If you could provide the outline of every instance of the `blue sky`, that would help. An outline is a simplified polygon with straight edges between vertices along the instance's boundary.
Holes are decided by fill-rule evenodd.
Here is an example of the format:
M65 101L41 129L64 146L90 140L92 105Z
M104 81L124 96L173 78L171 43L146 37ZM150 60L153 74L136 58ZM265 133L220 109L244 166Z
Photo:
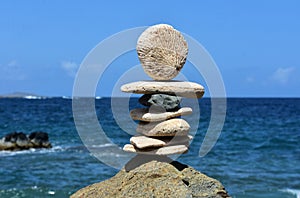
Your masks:
M215 1L85 1L40 1L36 0L18 1L0 1L0 94L20 91L52 96L71 95L76 72L80 64L89 51L104 39L120 31L140 26L147 26L162 23L170 24L179 30L188 34L200 42L212 56L221 71L226 88L227 96L232 97L300 97L300 11L300 1L235 1L231 0ZM108 76L100 82L102 88L97 90L97 95L110 95L112 86L115 82ZM133 52L117 60L114 64L138 65L138 58ZM184 68L184 72L189 73L189 68Z

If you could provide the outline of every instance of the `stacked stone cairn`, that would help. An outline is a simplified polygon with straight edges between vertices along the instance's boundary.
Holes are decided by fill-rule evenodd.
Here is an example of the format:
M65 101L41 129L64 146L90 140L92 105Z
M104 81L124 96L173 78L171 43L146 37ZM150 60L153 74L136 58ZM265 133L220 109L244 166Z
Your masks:
M120 89L124 92L131 93L144 94L138 101L147 108L140 108L131 110L130 115L133 120L139 121L136 131L137 135L133 136L130 140L130 144L126 144L123 148L124 151L142 154L163 155L180 154L188 151L189 142L193 138L189 134L190 126L181 116L189 115L193 110L189 107L180 107L181 97L190 98L201 98L204 93L204 87L194 82L176 81L172 80L179 73L186 61L188 52L188 46L182 34L169 25L164 24L160 24L149 27L140 36L137 43L137 50L138 56L145 73L153 79L152 81L139 81L123 85Z

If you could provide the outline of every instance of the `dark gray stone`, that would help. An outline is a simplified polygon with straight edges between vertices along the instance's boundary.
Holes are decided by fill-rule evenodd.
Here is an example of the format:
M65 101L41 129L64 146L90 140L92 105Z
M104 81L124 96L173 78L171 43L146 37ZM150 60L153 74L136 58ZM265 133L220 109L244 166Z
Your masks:
M145 106L157 106L161 107L167 111L170 111L179 109L181 100L181 97L164 94L146 94L139 98L139 103Z

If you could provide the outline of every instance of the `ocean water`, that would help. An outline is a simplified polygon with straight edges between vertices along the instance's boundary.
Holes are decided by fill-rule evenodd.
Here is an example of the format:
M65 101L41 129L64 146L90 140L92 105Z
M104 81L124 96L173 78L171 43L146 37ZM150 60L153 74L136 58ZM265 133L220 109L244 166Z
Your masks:
M199 126L188 153L180 156L177 160L189 165L206 174L221 181L231 196L239 198L268 197L277 198L291 198L300 197L300 99L252 98L228 98L227 103L227 115L223 130L217 143L205 157L199 157L198 152L209 124L211 103L209 98L199 100L201 116ZM29 133L35 131L43 131L48 132L53 148L48 150L42 149L14 152L0 151L0 198L23 197L67 197L79 189L93 183L100 182L113 176L119 171L101 162L88 151L83 144L77 132L74 122L72 110L72 100L64 98L51 98L47 99L0 99L0 137L14 131ZM124 132L117 124L112 113L110 98L95 99L95 107L99 122L113 143L121 147L129 141L130 135ZM130 101L130 108L136 108L137 99L133 97ZM99 148L105 150L113 145L107 143L102 145L95 145ZM117 159L122 156L122 152L118 154L110 153L112 159Z

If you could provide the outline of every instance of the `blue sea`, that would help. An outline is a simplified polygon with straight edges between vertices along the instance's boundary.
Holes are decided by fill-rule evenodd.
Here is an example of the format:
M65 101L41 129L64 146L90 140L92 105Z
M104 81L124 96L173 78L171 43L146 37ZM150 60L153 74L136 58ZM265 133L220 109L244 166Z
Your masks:
M208 127L211 110L211 102L209 98L204 98L199 100L201 116L196 135L192 142L188 153L180 156L177 160L190 166L220 181L232 197L241 198L269 197L276 198L300 198L300 99L286 98L227 98L227 114L223 130L216 144L210 152L204 157L199 157L199 149ZM116 174L119 170L106 165L93 156L85 147L81 140L74 123L72 108L72 100L64 98L48 98L44 99L0 99L0 137L14 131L28 133L36 131L48 132L53 148L49 149L37 149L16 152L0 151L0 198L25 197L68 197L79 189L93 183L99 182L109 178ZM112 114L110 98L95 99L95 108L99 122L112 141L120 147L129 142L130 134L125 133L116 123ZM130 98L130 108L136 108L137 98ZM122 158L122 152L114 154L110 153L112 159ZM105 149L113 145L105 143L96 147Z

